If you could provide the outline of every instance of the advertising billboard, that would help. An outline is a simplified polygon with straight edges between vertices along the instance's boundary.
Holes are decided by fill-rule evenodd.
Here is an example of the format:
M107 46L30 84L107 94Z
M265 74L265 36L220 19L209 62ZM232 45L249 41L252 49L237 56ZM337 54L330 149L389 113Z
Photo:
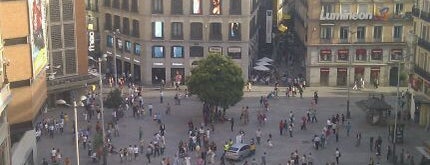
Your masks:
M31 56L32 62L33 78L37 77L38 74L44 69L47 62L47 43L46 36L47 32L46 13L45 0L28 0L30 28L30 38Z

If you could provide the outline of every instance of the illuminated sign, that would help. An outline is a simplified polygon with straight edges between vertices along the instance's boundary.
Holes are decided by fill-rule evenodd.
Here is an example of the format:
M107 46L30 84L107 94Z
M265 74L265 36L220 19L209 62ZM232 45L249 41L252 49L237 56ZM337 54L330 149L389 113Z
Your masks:
M90 31L89 34L89 42L88 51L93 52L95 51L95 33L92 31Z
M372 20L373 18L373 14L371 13L327 13L321 12L320 16L320 20Z

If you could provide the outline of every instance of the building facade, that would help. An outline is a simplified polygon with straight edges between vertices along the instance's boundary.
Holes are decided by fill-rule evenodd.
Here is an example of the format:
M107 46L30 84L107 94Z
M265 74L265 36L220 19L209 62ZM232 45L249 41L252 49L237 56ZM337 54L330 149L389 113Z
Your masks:
M114 60L116 64L118 77L126 77L145 84L156 84L164 80L168 83L175 81L184 82L197 60L201 59L211 53L219 53L230 57L243 69L243 77L247 80L251 60L256 57L258 49L258 33L257 12L260 4L258 0L174 0L170 1L164 0L147 0L143 1L133 0L108 0L98 1L90 0L86 6L90 9L89 13L95 13L88 19L96 31L100 31L100 54L107 54L111 57L107 72L114 75ZM99 8L92 7L92 3L99 4Z
M11 159L10 150L11 146L10 141L10 137L9 124L7 118L7 107L12 98L8 79L7 78L6 72L6 68L8 64L4 57L3 56L3 43L1 31L0 32L0 164L2 164L6 165L11 164Z
M8 61L8 65L5 70L13 98L7 108L7 116L10 127L11 155L11 164L36 164L37 156L36 140L33 125L33 121L40 111L44 107L47 93L45 67L47 62L46 44L47 46L46 29L46 1L42 0L17 0L13 1L0 1L0 29L4 41L3 54L4 58Z
M414 20L414 31L417 36L418 40L415 51L414 64L413 70L414 74L410 78L410 83L413 90L413 102L412 104L416 106L411 109L411 113L413 118L422 126L425 126L428 130L430 126L430 13L430 0L418 0L413 10Z
M311 86L347 86L348 71L350 76L349 82L352 84L356 81L362 80L366 83L366 87L372 86L376 83L381 86L393 85L397 85L397 64L404 61L404 57L408 54L406 41L412 26L412 12L413 0L394 1L390 0L347 0L343 1L321 0L296 0L295 3L296 14L295 21L296 30L300 39L307 47L303 50L306 61L306 78ZM405 80L407 73L402 71L401 78Z
M55 0L49 2L49 13L47 18L48 26L48 37L49 41L48 48L49 66L47 70L48 78L47 87L48 85L49 104L53 106L55 100L62 99L68 102L72 102L73 92L80 89L85 89L86 84L95 83L98 79L94 76L88 75L88 44L89 39L87 36L85 6L84 0Z

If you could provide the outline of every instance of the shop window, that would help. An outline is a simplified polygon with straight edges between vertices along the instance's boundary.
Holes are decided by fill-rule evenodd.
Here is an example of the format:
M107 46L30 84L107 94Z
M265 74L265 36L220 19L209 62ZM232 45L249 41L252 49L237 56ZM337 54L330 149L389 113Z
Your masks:
M320 61L322 61L327 62L332 60L332 51L330 50L320 50Z
M227 50L227 55L233 59L241 59L241 48L239 47L229 47Z
M339 50L338 51L338 59L336 60L341 61L348 61L349 59L349 50L347 49L341 49Z
M367 59L367 53L366 49L357 49L356 52L356 56L355 60L358 61L366 61Z
M381 49L372 49L371 54L371 60L382 60L383 50Z

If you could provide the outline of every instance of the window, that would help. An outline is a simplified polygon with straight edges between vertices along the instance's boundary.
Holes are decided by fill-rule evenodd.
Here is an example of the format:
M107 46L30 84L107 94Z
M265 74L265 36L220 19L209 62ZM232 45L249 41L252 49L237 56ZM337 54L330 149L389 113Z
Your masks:
M351 13L351 4L341 4L340 7L340 12L343 13Z
M122 0L122 9L126 11L129 11L129 0Z
M366 27L364 26L358 26L357 29L357 41L360 42L364 42L365 38L366 31Z
M402 15L403 13L403 7L404 7L403 3L397 3L395 4L394 13L396 15Z
M109 7L111 6L111 0L104 0L104 6Z
M164 56L164 47L162 46L153 46L152 49L152 57L155 58L164 58L165 54Z
M125 52L126 52L130 53L132 48L132 43L129 41L125 41L125 50L124 48Z
M123 19L123 26L122 30L123 34L128 35L130 34L130 32L129 19L125 17Z
M140 37L139 22L140 21L135 20L134 19L132 23L133 29L132 36L136 37Z
M134 43L134 48L133 53L136 55L141 55L142 50L142 46L140 44L136 43Z
M382 40L382 33L383 27L381 26L374 26L373 37L375 39Z
M218 15L222 14L222 5L221 1L223 0L210 0L210 14L213 15Z
M111 35L107 35L107 40L106 38L107 44L106 42L107 46L108 47L112 48L113 46L113 37Z
M163 22L159 21L155 21L157 22L152 22L152 28L153 34L152 32L153 36L152 34L153 39L163 39L164 36L163 31Z
M210 23L210 28L209 39L212 40L222 40L222 30L221 23Z
M171 14L174 15L182 15L183 13L183 4L182 0L172 0L171 5Z
M172 46L171 55L172 58L183 58L184 56L184 47L182 46Z
M152 14L162 14L163 12L163 0L152 0Z
M116 39L116 44L117 46L116 47L117 51L123 52L123 43L121 39L119 38Z
M340 27L340 39L343 40L347 40L348 38L349 31L349 27Z
M327 62L327 61L331 61L332 59L332 51L328 49L323 49L325 50L320 50L320 61Z
M371 60L382 60L383 50L381 49L372 49L371 52Z
M338 59L336 60L343 61L348 61L349 59L349 50L347 49L339 49L338 52Z
M203 38L203 24L199 22L193 22L191 23L190 34L190 39L193 40L202 40Z
M171 39L176 40L182 40L183 38L183 23L181 22L172 22L171 33Z
M110 14L105 14L105 30L112 30L112 18Z
M242 5L241 4L241 0L230 0L230 15L241 15L241 9Z
M358 5L358 9L357 13L368 13L368 4L360 4Z
M402 54L402 49L392 49L391 52L391 60L401 60L403 55Z
M367 59L367 53L366 49L356 49L356 56L355 60L358 61L366 61Z
M332 37L332 27L328 26L321 26L321 31L320 38L323 39L331 39Z
M116 29L120 29L120 23L121 25L120 19L121 21L120 16L116 15L114 15L114 23L113 28Z
M138 0L132 0L131 9L132 12L138 12Z
M191 46L190 49L190 57L203 57L204 51L202 46Z
M202 14L202 0L191 0L191 14L199 15Z
M402 38L402 34L403 28L402 26L394 26L393 38L396 39L401 39Z
M233 40L237 41L241 40L241 30L240 23L234 22L235 23L230 23L229 30L229 40Z
M329 13L332 13L333 11L333 5L331 4L322 4L321 12L325 13L323 14L325 15Z
M120 7L120 1L118 0L113 0L113 4L112 7L116 9L119 9Z
M241 59L241 48L239 47L229 47L227 50L227 54L230 58L235 59Z

